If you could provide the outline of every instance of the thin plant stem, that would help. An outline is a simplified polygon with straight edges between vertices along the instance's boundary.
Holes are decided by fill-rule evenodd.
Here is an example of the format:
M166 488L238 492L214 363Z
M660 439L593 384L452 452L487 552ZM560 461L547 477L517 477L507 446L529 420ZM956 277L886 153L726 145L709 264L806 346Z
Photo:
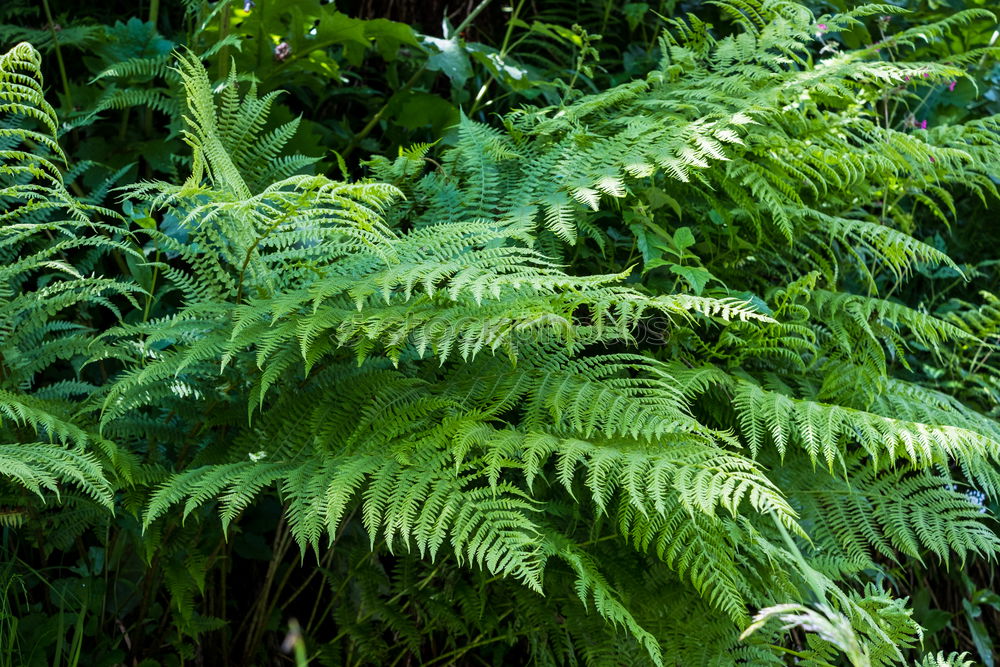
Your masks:
M64 93L68 105L71 111L74 107L72 95L69 85L68 78L55 24L51 11L48 0L42 0L44 11L52 37L62 84Z
M354 136L342 154L344 158L348 157L358 146L374 129L397 96L408 91L416 82L426 69L426 61L417 70L406 83L392 95L386 101L359 133ZM492 0L482 0L454 30L453 34L457 36L461 34L476 17L489 5Z
M513 8L499 52L499 57L502 62L513 47L510 41L512 36L515 20L516 22L525 3L525 0L520 0L517 5ZM475 114L491 83L496 80L495 74L491 72L488 79L483 83L474 100L473 105L468 113L470 117Z
M160 250L157 248L151 280L149 293L147 296L143 314L143 322L149 321L148 320L150 309L155 293L155 288L158 275L160 256Z
M229 0L224 0L224 4L220 12L219 19L219 41L225 40L229 33L230 15L229 4ZM218 78L225 79L228 74L229 58L229 46L223 46L218 53Z

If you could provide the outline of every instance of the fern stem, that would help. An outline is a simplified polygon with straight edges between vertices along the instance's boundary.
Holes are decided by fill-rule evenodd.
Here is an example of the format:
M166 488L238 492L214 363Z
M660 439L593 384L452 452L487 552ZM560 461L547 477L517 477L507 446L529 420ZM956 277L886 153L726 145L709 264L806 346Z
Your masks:
M220 12L219 21L219 42L225 40L228 36L230 19L229 2L226 0ZM229 45L222 47L218 54L218 78L225 79L228 74L229 56Z
M406 92L413 86L426 69L426 63L418 68L414 73L383 105L373 116L358 134L354 135L348 145L343 152L343 157L347 158L370 133L376 126L397 96Z
M225 551L221 560L220 568L221 600L219 604L219 616L224 623L222 630L223 644L223 650L222 655L224 667L228 667L230 663L230 654L232 647L232 638L227 609L228 605L228 573L231 566L232 558L232 542L226 540L224 547Z
M396 97L408 91L416 82L426 69L426 61L416 71L396 92L391 95L360 132L353 137L343 152L344 159L349 156L377 125ZM452 33L456 36L460 35L477 16L489 5L492 0L483 0L472 10Z
M302 584L280 605L284 608L289 607L294 600L305 590L314 577L321 573L323 568L328 568L333 556L335 552L334 548L341 538L357 512L356 506L351 512L341 523L336 535L327 548L327 552L323 556L317 563L318 567L314 569Z
M288 212L268 227L263 234L256 238L247 251L243 262L241 266L238 281L236 301L238 304L242 298L245 273L252 258L253 253L262 241L266 239L273 231L286 221L292 211L290 209Z
M142 587L143 591L138 611L137 618L146 620L148 610L154 596L155 582L159 579L160 559L160 554L156 553L144 574ZM140 658L143 644L144 624L140 623L136 625L133 641L133 658ZM172 530L165 530L161 538L165 543Z
M796 657L808 660L812 663L821 667L837 667L837 666L827 662L819 660L814 657L789 648L774 644L768 644L768 648L789 654Z
M492 0L482 0L465 18L455 29L453 33L455 35L460 35L484 9L489 5Z
M442 558L433 569L414 590L419 591L423 590L436 575L442 566L447 560L447 558ZM386 605L390 605L398 601L404 595L408 594L408 591L400 591L386 601ZM375 613L375 609L363 615L359 610L357 621L359 623L368 619ZM331 640L330 644L334 644L348 633L347 629L341 631ZM345 577L344 584L350 582L350 577ZM375 553L367 554L361 562Z
M306 625L307 628L312 628L327 615L332 607L340 597L341 594L349 583L351 579L350 575L376 552L382 545L382 540L377 545L373 545L370 552L365 554L359 561L348 569L349 576L345 576L338 587L331 597L331 601L327 605L317 620L316 616L322 595L322 589L319 590L310 615L309 621ZM356 512L356 507L352 514Z
M797 562L807 583L815 594L818 601L825 603L826 599L824 589L819 582L815 575L815 571L808 564L799 549L776 513L772 511L769 514L779 531L789 550Z
M426 667L438 663L446 659L451 658L447 664L452 664L463 655L474 648L509 639L504 633L490 638L477 641L475 641L462 647L436 657L427 662L421 663ZM499 620L510 613L509 610L497 620Z
M507 28L499 52L499 57L501 61L506 57L511 47L510 42L512 35L515 21L517 21L520 13L525 3L525 0L520 0L512 12L507 24ZM483 83L474 100L469 112L469 117L473 116L478 109L480 101L484 98L485 93L490 85L496 78L494 73L490 72L488 79Z
M271 589L278 567L283 560L292 542L290 531L283 515L279 522L272 550L272 557L258 598L252 613L248 618L247 634L244 646L244 659L250 659L266 628L267 612L273 605L277 592L272 596Z
M298 588L297 588L279 605L283 608L288 608L306 589L316 576L320 574L322 569L329 568L330 563L334 554L334 550L330 548L317 563L317 567L314 568Z
M561 106L565 106L566 102L570 100L570 95L574 88L586 60L586 55L589 44L589 37L585 33L581 36L582 42L573 72L572 76L564 94Z
M70 110L74 110L74 105L64 61L59 42L54 20L51 11L48 0L42 0L44 11L52 37L62 84L65 96Z
M131 107L127 107L122 110L121 119L118 131L118 141L123 144L127 135L128 126L131 109Z
M151 304L154 298L156 282L157 281L160 256L160 251L157 247L155 262L151 278L149 293L147 296L143 314L143 322L149 321L148 320Z
M604 0L604 11L602 19L601 28L601 32L602 34L606 31L611 12L611 8L617 3L612 0Z

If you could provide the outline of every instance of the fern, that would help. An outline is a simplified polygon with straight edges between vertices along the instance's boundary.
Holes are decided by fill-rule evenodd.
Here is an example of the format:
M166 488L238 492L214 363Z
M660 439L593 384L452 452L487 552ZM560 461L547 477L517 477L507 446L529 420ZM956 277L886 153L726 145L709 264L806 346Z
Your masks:
M5 264L0 273L0 358L3 370L0 391L0 431L2 439L2 477L46 499L48 493L60 498L60 486L67 483L108 508L113 506L113 489L109 477L128 473L131 459L115 445L89 432L91 424L76 421L70 399L74 386L90 388L78 378L45 372L88 357L84 328L64 314L100 307L119 313L122 304L135 306L135 286L123 281L83 275L70 259L87 253L134 252L111 237L110 225L89 222L89 208L76 202L64 186L59 164L67 161L56 139L58 123L54 110L44 101L39 53L27 44L20 44L0 57L0 105L5 115L0 124L0 161L0 200L4 206L0 236L0 252ZM97 453L86 451L97 445Z
M284 517L275 537L276 563L294 544L304 560L309 550L361 603L322 613L351 640L370 663L427 655L421 637L442 638L441 656L458 661L482 642L497 642L496 661L526 654L541 664L781 664L793 626L814 632L795 655L827 665L840 649L857 665L902 662L921 636L904 601L879 587L889 564L993 558L1000 543L989 522L958 488L1000 494L1000 428L950 387L924 381L912 370L934 361L959 373L995 334L992 305L944 318L893 297L899 283L930 262L958 269L944 253L917 238L890 199L947 222L957 188L992 197L996 126L985 122L918 134L882 125L876 103L912 77L940 83L962 75L958 64L889 62L868 50L814 53L815 17L795 3L734 0L714 3L735 27L721 38L696 16L669 21L658 67L643 78L548 108L522 108L491 127L464 117L429 171L431 144L368 162L373 178L348 183L309 173L313 160L283 152L300 123L267 124L276 93L262 96L236 72L215 85L197 55L122 64L102 76L161 76L177 83L183 102L166 89L159 110L182 109L191 168L184 179L135 183L116 190L122 202L166 222L127 234L117 213L73 198L64 186L54 112L43 102L37 52L22 44L0 61L0 92L12 119L4 125L4 217L0 339L5 371L0 403L4 475L29 492L65 501L67 483L96 501L140 515L151 554L166 549L160 531L178 519L235 531L262 496L278 500ZM210 559L170 550L164 574L180 624L194 634L216 623L195 610ZM150 317L133 283L96 277L97 256L114 251L155 270L178 297L162 316ZM986 14L968 11L924 30L940 36ZM822 19L844 29L878 7ZM456 593L452 603L425 593L432 580ZM401 641L403 653L390 658L382 628ZM95 332L90 315L99 308L113 323ZM896 34L893 46L912 45L916 32ZM960 657L929 656L924 664L960 662ZM692 231L680 217L713 220ZM134 250L141 234L155 258Z
M290 177L267 185L244 152L252 144L274 156L295 126L278 129L254 145L271 97L237 96L235 74L217 96L194 58L181 57L194 170L183 186L147 183L126 192L181 219L197 242L196 251L153 233L192 268L170 278L197 287L187 307L169 319L119 327L104 336L107 354L130 365L104 397L104 429L113 429L135 411L168 409L217 376L247 401L252 418L221 463L209 459L161 483L144 514L147 527L181 504L185 515L215 500L227 527L268 487L286 503L291 532L302 551L334 540L356 511L372 545L455 560L542 589L557 557L575 571L578 598L623 631L656 663L663 656L658 640L578 546L572 525L548 517L537 503L569 502L596 519L607 515L622 544L648 555L738 628L778 590L787 596L821 576L862 656L880 665L900 657L917 629L881 591L847 592L773 540L776 525L812 542L805 552L818 563L835 552L856 569L876 566L874 557L992 557L998 541L960 494L943 489L961 478L994 493L997 447L993 428L956 403L901 419L885 403L892 360L906 361L908 339L924 349L975 341L963 328L886 299L838 291L837 280L852 272L872 282L882 269L901 279L917 261L950 261L930 246L819 201L839 192L878 188L924 161L924 180L983 183L964 154L880 129L870 117L841 118L839 134L823 131L832 118L824 107L789 105L806 89L837 108L863 88L902 80L909 66L842 58L815 69L763 65L774 53L808 66L806 13L732 4L748 32L705 45L697 56L678 36L664 39L664 69L639 82L555 110L515 113L502 131L462 119L456 146L442 157L446 179L418 168L426 147L370 163L375 174L395 185L345 185L317 177ZM577 243L576 222L609 200L635 197L635 182L662 172L667 193L712 187L732 198L736 219L758 233L772 223L785 240L763 250L778 257L814 246L822 233L855 247L804 256L805 278L768 294L773 309L730 297L651 292L619 285L621 274L572 276L542 251L541 234ZM655 316L684 362L588 352L594 344L628 343ZM692 83L678 81L672 64L685 58L710 61ZM775 351L773 366L739 351L749 344ZM732 397L730 411L701 412L719 394ZM817 183L810 195L790 185L796 178ZM849 387L859 379L877 388L864 395ZM891 147L876 155L865 147L875 139ZM937 77L954 75L946 66L926 66ZM727 81L714 97L707 76ZM706 352L716 364L689 367ZM906 514L895 508L903 497L915 508ZM783 339L802 342L778 355ZM697 344L715 330L718 342ZM834 168L825 156L845 155ZM751 562L761 575L744 575Z

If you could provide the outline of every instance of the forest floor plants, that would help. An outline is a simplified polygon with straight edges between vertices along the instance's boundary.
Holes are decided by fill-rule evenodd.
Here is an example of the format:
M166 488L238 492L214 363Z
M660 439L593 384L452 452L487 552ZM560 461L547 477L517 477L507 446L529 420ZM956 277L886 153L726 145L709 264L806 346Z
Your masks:
M0 298L3 365L5 550L74 563L60 590L98 590L17 610L23 615L72 598L75 626L32 637L36 658L75 656L111 622L118 631L92 660L254 664L276 655L288 618L297 618L290 646L328 664L577 664L828 664L891 665L919 655L921 631L890 568L949 559L992 561L1000 540L966 488L997 496L1000 426L963 401L962 386L943 386L911 371L923 361L965 369L967 347L984 344L967 319L944 320L891 297L919 265L955 266L945 253L915 237L897 209L937 216L960 190L994 198L999 125L990 117L916 134L881 125L881 99L912 81L951 82L980 51L943 63L886 61L872 48L816 54L816 37L894 10L877 6L817 18L797 3L718 2L736 28L722 37L693 14L669 21L657 68L627 83L550 107L512 111L496 127L460 118L454 144L433 157L427 144L367 162L373 178L347 182L298 172L311 161L287 149L299 122L267 123L275 101L231 69L220 77L189 50L173 60L184 141L193 153L182 179L136 182L119 190L130 219L69 193L59 166L58 119L43 98L37 51L21 44L0 60L5 245L13 257ZM893 35L894 47L947 36L992 14L972 11ZM94 270L131 266L149 271L149 282L99 277ZM964 664L961 655L924 657L924 664Z

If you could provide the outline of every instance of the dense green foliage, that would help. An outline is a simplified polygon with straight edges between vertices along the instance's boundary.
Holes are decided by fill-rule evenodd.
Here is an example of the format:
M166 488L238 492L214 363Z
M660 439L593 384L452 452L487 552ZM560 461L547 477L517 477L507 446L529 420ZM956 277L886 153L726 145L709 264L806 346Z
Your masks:
M989 628L1000 616L990 568L1000 547L993 514L1000 491L1000 394L994 361L1000 313L991 219L1000 171L995 16L983 8L909 14L892 5L834 8L776 1L726 0L699 6L586 3L535 10L521 1L482 43L465 39L487 2L437 38L384 18L355 19L320 1L188 3L148 21L31 26L13 9L0 35L15 43L0 58L0 277L0 664L345 664L963 665L994 660Z

